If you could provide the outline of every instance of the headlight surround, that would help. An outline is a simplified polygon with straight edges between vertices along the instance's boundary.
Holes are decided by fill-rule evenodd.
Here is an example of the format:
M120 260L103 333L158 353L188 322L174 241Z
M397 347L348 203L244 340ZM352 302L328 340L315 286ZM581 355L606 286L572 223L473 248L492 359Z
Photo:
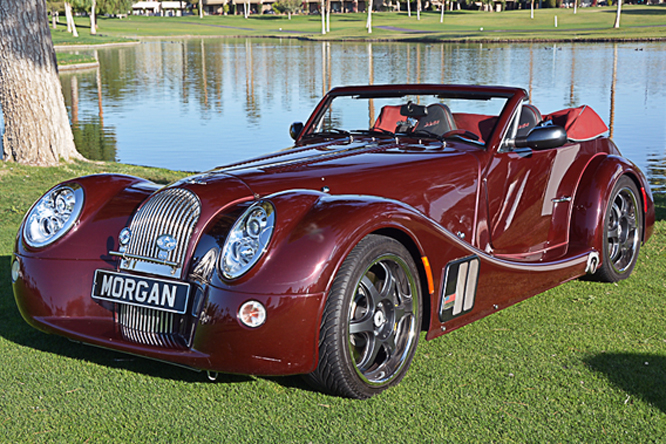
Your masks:
M256 203L249 207L236 222L231 229L224 244L219 261L219 268L224 277L228 279L235 279L241 276L251 269L261 257L265 251L272 236L275 223L275 208L270 202L264 200Z
M30 247L39 248L46 246L54 242L68 232L77 221L83 207L84 199L84 192L80 185L73 183L57 186L39 199L30 210L25 219L23 227L23 238Z

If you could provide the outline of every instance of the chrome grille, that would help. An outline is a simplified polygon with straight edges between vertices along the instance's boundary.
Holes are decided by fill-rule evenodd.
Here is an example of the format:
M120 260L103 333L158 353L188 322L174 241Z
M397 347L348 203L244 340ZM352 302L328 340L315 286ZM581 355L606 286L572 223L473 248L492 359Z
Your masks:
M123 338L130 341L147 345L172 348L178 348L183 346L182 336L178 333L180 320L181 316L175 314L143 307L138 307L130 305L118 304L118 323Z
M122 252L133 258L140 257L154 259L150 261L143 261L139 259L125 259L121 261L120 269L139 271L163 275L174 275L182 270L185 252L195 226L199 218L201 207L198 197L191 191L180 188L170 188L156 194L137 211L130 224L131 238L126 248ZM164 235L168 235L176 239L176 248L170 251L160 250L157 246L157 239ZM176 266L161 265L159 262L175 264Z

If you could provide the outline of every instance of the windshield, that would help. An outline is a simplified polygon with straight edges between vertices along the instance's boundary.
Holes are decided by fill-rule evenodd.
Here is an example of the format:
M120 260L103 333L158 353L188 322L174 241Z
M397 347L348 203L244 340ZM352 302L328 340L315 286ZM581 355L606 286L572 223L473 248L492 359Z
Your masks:
M332 137L359 134L369 134L373 136L414 136L441 139L452 137L464 138L475 143L484 144L492 134L499 115L503 109L507 99L502 97L466 98L453 97L447 98L440 95L407 95L399 97L367 97L346 95L334 97L320 114L311 129L305 136L307 138L321 136Z

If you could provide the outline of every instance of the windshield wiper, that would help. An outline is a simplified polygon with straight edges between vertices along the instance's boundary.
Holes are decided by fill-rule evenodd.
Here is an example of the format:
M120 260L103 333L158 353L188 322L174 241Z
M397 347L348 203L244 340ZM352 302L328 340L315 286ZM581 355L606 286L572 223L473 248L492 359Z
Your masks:
M350 132L345 130L334 128L321 131L312 133L304 136L304 138L321 137L337 137L341 136L346 137L350 135Z
M423 129L420 129L406 133L405 134L406 136L411 137L419 137L432 138L437 140L442 141L444 140L442 136L439 135L428 130Z
M393 132L386 130L378 128L374 128L372 129L364 130L358 129L360 130L352 130L351 133L354 134L370 135L375 136L385 136L394 137L395 135Z

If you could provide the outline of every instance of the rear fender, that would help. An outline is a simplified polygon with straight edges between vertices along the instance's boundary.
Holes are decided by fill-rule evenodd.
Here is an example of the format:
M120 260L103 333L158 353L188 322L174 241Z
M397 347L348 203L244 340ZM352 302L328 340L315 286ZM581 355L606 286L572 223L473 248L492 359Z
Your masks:
M570 253L574 254L592 247L598 251L603 251L603 231L605 211L613 189L618 180L624 175L630 177L636 184L639 190L640 208L643 212L643 240L646 241L652 233L654 221L654 207L651 194L646 180L638 168L630 162L618 156L608 155L590 163L582 177L578 187L573 208L570 237Z

